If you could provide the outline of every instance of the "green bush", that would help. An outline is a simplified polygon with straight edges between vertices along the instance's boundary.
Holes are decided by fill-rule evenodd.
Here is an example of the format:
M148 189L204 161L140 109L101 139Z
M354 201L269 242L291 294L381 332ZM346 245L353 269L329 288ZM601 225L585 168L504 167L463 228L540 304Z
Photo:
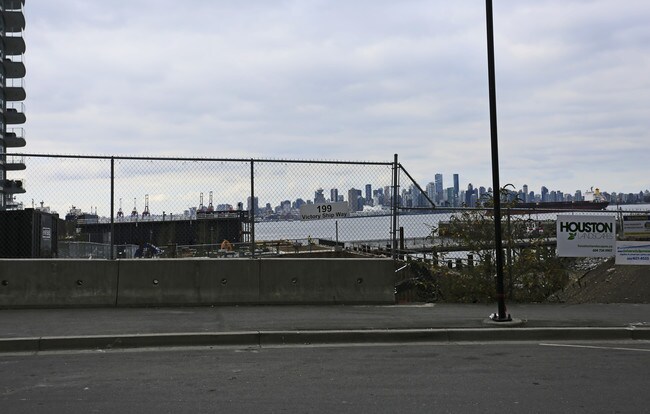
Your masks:
M491 210L483 209L471 209L454 215L449 222L442 225L438 228L432 228L431 237L438 240L443 247L460 246L473 257L472 263L464 262L461 267L449 268L444 263L434 264L417 263L411 262L411 267L417 266L417 270L412 273L410 287L418 290L418 296L425 301L444 301L451 302L484 303L496 301L496 260L494 232L495 228L494 217ZM501 223L502 233L502 245L504 249L504 282L507 299L522 302L541 302L565 286L569 279L570 260L557 257L555 253L555 247L546 243L554 234L554 222L533 222L524 216L508 215L507 207L517 206L515 204L506 205Z

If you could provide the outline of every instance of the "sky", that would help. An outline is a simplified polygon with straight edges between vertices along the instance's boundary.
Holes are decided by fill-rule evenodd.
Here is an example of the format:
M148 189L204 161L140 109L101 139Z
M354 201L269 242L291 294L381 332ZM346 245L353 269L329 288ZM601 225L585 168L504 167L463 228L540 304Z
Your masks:
M485 1L283 0L192 0L184 2L161 0L28 0L25 5L27 54L26 153L380 161L392 162L394 153L407 170L423 186L442 172L445 187L452 186L452 173L460 173L461 188L492 185L485 16ZM541 186L570 193L595 187L611 192L637 192L650 188L649 148L650 135L650 1L641 0L495 0L494 17L500 181L539 192Z

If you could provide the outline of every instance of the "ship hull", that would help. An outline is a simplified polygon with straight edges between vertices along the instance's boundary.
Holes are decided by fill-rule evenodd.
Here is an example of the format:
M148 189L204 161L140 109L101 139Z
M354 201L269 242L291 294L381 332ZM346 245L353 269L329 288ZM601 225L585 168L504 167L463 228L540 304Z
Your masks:
M578 202L550 202L528 203L518 203L510 209L520 211L524 213L531 211L561 211L568 210L566 211L581 210L591 210L596 211L601 210L605 210L610 203L606 201L590 202L592 201L580 201Z

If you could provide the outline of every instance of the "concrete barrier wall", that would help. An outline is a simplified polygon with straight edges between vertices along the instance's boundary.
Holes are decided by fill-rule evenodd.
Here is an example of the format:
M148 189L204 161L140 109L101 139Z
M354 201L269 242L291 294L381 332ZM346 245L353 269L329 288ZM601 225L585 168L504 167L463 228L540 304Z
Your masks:
M260 303L269 304L291 304L295 303L316 304L394 304L394 278L393 261L389 259L277 259L261 259L260 296Z
M257 304L259 299L259 261L246 259L169 259L149 260L134 259L119 261L119 285L117 299L117 306L152 305L162 306L179 305L240 304Z
M86 306L115 306L116 302L118 275L118 263L114 261L64 260L0 259L0 307L63 307Z
M0 260L0 308L24 307L113 306L146 306L263 304L394 304L394 279L393 262L389 259L274 259L133 259L111 261L97 260L52 260L12 259Z

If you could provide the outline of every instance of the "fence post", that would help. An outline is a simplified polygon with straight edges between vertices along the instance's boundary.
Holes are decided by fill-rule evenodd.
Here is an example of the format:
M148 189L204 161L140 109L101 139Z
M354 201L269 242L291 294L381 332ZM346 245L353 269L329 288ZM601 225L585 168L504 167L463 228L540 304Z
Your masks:
M397 214L398 192L398 154L394 154L393 172L392 195L392 200L391 204L392 210L392 254L393 260L397 260Z
M506 211L507 217L507 228L508 238L507 257L507 261L509 284L509 298L514 301L513 292L512 266L512 246L514 237L513 236L511 226L511 212L509 207Z
M111 176L110 180L111 184L110 205L110 213L111 217L110 221L111 225L110 236L111 240L110 241L110 252L109 256L110 260L115 259L114 253L115 237L115 229L114 216L115 218L114 209L114 182L115 178L114 163L115 160L114 157L111 157Z
M251 257L254 258L255 256L255 211L254 205L255 207L254 196L255 192L254 191L254 159L251 159L250 163L251 193L249 214L250 224L250 232L251 244L250 248L251 252Z

